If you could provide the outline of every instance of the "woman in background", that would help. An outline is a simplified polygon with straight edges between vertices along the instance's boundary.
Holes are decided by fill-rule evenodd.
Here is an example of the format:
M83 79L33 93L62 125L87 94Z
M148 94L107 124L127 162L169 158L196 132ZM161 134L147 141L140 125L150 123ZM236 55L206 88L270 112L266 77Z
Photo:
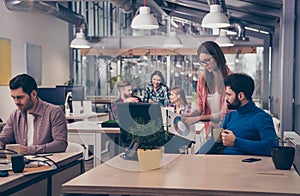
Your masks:
M218 129L223 118L228 111L227 106L225 99L225 89L223 81L229 75L233 73L226 64L226 60L224 55L221 49L214 41L208 41L203 43L198 47L197 52L198 56L200 60L200 65L204 67L204 69L199 76L197 85L198 105L198 109L189 114L184 114L183 117L188 124L190 125L201 121L205 123L206 136L210 135L208 127L211 126Z
M191 108L186 99L185 92L181 87L175 87L170 90L170 107L173 107L176 114L187 114L191 112Z
M151 76L151 83L147 84L144 95L143 100L143 102L148 103L159 103L163 106L168 106L169 104L169 98L170 92L169 94L169 89L164 83L164 78L161 72L157 70L158 71L154 71Z

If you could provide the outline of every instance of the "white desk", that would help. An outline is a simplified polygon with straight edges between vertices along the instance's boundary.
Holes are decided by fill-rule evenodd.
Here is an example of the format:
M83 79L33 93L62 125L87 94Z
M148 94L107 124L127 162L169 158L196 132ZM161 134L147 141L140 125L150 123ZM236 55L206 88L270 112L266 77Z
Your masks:
M68 141L87 145L93 145L94 153L94 166L100 165L101 164L102 156L102 151L101 138L103 133L106 134L120 134L120 129L118 128L102 128L100 124L94 121L80 121L76 122L67 124L68 130Z
M300 177L293 167L291 170L276 170L272 162L271 157L259 157L263 160L257 162L247 163L240 161L245 158L254 157L254 156L207 155L178 155L170 154L164 156L163 162L169 162L159 169L147 171L131 171L138 168L138 162L124 160L118 156L91 170L62 185L63 194L111 194L134 195L195 195L224 195L228 196L237 195L273 195L289 195L291 196L300 195Z
M89 114L83 114L77 115L69 114L71 115L66 115L66 119L69 120L76 120L74 121L80 120L97 121L105 121L109 119L109 114L107 113L93 113Z

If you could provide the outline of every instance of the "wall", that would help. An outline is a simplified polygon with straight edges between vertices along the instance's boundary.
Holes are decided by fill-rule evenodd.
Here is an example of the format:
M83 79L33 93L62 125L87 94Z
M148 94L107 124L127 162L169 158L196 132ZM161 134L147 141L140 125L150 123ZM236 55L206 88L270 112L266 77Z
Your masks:
M299 78L300 72L300 41L299 36L296 36L295 43L295 50L294 55L295 53L295 68L294 72L295 76L295 84L294 88L295 94L295 106L294 125L294 129L300 136L300 120L299 122L300 116L300 76ZM300 2L298 1L296 1L296 23L295 21L296 27L296 32L299 32L300 28L300 22L299 18L300 14ZM300 147L299 149L299 155L300 153Z
M54 86L57 84L62 84L69 79L69 52L68 23L52 16L48 16L40 13L26 12L20 12L10 11L6 9L2 0L0 3L0 37L10 39L11 41L11 71L12 77L18 74L26 72L26 67L25 42L41 46L42 50L42 86ZM10 96L9 90L8 86L0 86L0 118L6 120L12 110L16 108Z

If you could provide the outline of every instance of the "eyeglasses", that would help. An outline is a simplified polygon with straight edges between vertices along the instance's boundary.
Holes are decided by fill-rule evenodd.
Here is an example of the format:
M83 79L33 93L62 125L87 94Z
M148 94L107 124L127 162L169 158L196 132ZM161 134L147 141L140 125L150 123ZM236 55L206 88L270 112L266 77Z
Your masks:
M205 66L209 64L210 63L212 58L214 57L212 56L209 58L207 58L202 61L199 62L201 66Z

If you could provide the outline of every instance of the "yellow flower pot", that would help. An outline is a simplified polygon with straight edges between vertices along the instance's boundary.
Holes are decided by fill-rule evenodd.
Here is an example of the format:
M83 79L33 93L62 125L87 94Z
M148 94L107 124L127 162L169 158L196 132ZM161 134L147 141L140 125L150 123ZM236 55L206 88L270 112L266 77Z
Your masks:
M156 169L160 167L160 162L163 156L164 150L164 148L162 147L158 149L147 150L139 149L137 150L137 154L139 162L140 168L143 170L147 170Z

